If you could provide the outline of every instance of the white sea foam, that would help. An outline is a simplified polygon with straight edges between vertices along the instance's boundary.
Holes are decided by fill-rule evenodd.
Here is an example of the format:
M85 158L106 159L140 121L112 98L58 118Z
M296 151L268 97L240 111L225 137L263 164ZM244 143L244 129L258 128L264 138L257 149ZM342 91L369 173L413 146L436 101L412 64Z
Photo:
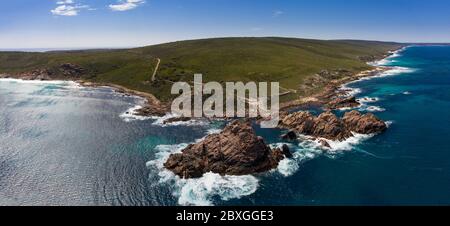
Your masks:
M378 102L380 99L377 97L363 97L358 99L357 98L357 102L362 103L360 104L373 103Z
M0 78L0 82L23 83L21 84L34 84L53 85L62 85L69 88L83 88L79 83L72 81L52 80L27 80L11 78Z
M176 118L181 116L175 114L169 113L162 117L153 117L153 119L156 119L154 123L153 121L153 125L157 125L162 127L173 126L182 126L180 125L189 126L198 126L207 125L208 123L206 120L202 119L192 119L188 121L177 121L169 123L163 123L167 120Z
M407 73L411 73L416 71L416 69L404 67L395 66L397 67L392 67L392 69L391 69L379 74L378 76L374 76L377 77L383 77L397 75Z
M391 127L392 124L394 124L394 121L387 121L385 122L388 128Z
M137 121L141 121L145 120L154 119L154 117L150 117L137 115L137 111L143 108L141 105L137 105L130 108L119 116L126 122Z
M360 79L353 81L347 84L357 83L356 82L369 80L377 78L381 78L385 77L394 76L406 73L411 73L416 71L416 69L404 67L394 66L396 67L391 67L391 68L385 71L384 71L372 76L360 78Z
M181 189L178 201L179 205L186 205L209 206L213 205L212 197L220 197L221 200L226 201L233 199L236 199L253 194L258 188L259 181L256 177L248 175L249 176L222 176L218 174L210 173L206 173L201 178L185 180Z
M342 96L349 97L355 96L361 93L363 91L359 88L348 87L349 84L352 84L350 83L349 83L342 85L339 89L339 90L344 92L344 95Z
M373 134L366 135L364 134L353 133L353 136L349 138L344 141L335 141L324 139L330 146L329 150L332 151L328 153L338 153L344 151L350 151L357 145L373 137L375 135Z
M375 134L368 135L353 133L353 137L351 137L344 141L334 141L322 138L318 139L308 136L300 135L299 138L300 142L297 147L287 143L280 143L271 144L271 148L280 147L285 144L287 144L293 153L293 158L287 158L281 161L280 162L276 171L285 177L291 176L297 172L300 168L301 164L309 160L311 160L319 156L326 156L330 158L334 158L339 155L347 151L352 151L356 146L369 139L373 137ZM331 147L326 147L321 144L320 141L326 141Z
M151 124L163 127L172 126L178 126L182 125L189 126L193 126L208 125L207 121L199 119L195 119L187 121L177 121L169 123L163 123L167 120L179 117L179 116L175 114L169 113L164 116L160 117L156 116L141 116L137 114L137 111L143 108L141 105L137 105L130 108L119 116L126 122L137 121L152 120L156 120Z
M212 128L210 129L208 129L207 133L208 135L217 134L221 133L223 130L222 129Z
M300 168L301 164L307 161L315 158L323 153L323 149L321 148L320 144L313 142L309 137L301 136L298 138L303 141L297 146L287 143L277 143L269 145L273 148L280 147L283 145L288 145L292 153L293 157L291 158L286 158L279 162L276 172L280 173L282 176L287 177L291 176L297 172Z
M372 112L382 112L386 111L386 109L379 106L364 106L359 109L359 110L363 111Z
M401 56L401 52L402 52L408 48L409 47L405 47L395 51L390 51L390 53L391 55L381 60L373 62L369 62L368 64L374 66L383 66L388 65L393 62L395 62L395 58L397 58Z
M412 93L408 91L402 93L405 95L411 95Z

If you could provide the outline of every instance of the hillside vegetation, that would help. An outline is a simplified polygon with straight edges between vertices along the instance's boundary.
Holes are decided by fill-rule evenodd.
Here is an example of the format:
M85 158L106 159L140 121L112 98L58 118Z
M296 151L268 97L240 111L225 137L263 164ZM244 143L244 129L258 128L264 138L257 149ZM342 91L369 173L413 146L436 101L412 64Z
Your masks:
M57 73L52 76L59 79L80 79L93 82L110 83L124 86L131 89L151 93L163 100L171 100L170 89L173 82L180 81L192 81L194 73L202 73L205 82L210 81L224 82L229 81L278 81L283 88L297 90L282 100L289 100L305 94L304 85L308 84L308 79L325 70L330 72L337 71L343 71L347 73L354 73L371 68L364 61L384 56L388 51L399 48L402 44L394 43L344 40L330 41L267 37L269 38L225 38L183 41L132 49L114 50L96 50L34 53L0 52L0 74L18 74L39 69L52 69L66 63L74 64L84 68L86 72L82 74L80 78L71 78ZM151 77L159 58L161 62L156 75L156 80L152 82ZM321 88L320 84L313 87L312 92Z

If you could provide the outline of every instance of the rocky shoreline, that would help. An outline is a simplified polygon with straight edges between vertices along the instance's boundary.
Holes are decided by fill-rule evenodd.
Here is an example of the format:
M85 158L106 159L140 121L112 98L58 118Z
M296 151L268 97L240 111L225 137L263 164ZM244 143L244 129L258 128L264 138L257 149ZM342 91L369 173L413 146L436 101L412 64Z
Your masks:
M344 141L354 136L354 133L367 135L381 133L387 129L387 124L383 121L379 119L374 115L370 113L366 114L362 114L356 110L345 113L341 119L330 111L325 112L317 116L312 115L311 113L302 111L286 115L280 120L279 128L290 130L287 134L283 136L284 139L291 140L297 139L297 135L304 135L312 137L314 139L318 140L323 147L331 147L327 140L336 141Z
M282 138L288 141L297 140L299 135L305 135L318 142L324 149L331 148L329 141L344 141L358 134L376 134L384 132L388 127L386 123L371 113L363 114L355 110L345 113L341 119L330 111L345 108L355 108L361 105L354 96L348 96L348 90L341 90L344 84L364 78L374 76L390 69L389 67L377 67L372 70L362 72L356 75L337 80L333 80L318 94L292 102L283 105L278 128L289 130ZM291 158L292 154L287 146L272 150L265 144L263 139L256 136L249 122L243 123L235 120L227 126L221 134L208 136L203 140L186 148L179 153L171 155L163 166L182 178L197 178L208 172L217 173L223 175L242 175L266 172L277 167L279 162L285 158ZM322 106L327 111L317 116L305 111L288 114L288 110L297 107L310 105Z
M89 72L76 64L66 63L52 69L38 69L23 73L15 74L0 74L0 78L13 78L25 80L33 80L48 81L53 80L74 81L83 86L90 87L94 87L105 86L113 88L117 92L127 95L132 95L141 97L146 99L146 104L134 113L139 116L155 116L162 117L170 112L170 103L161 101L151 94L130 89L119 85L108 83L98 83L82 80L81 77ZM371 77L383 72L392 68L378 66L374 69L361 72L355 75L346 70L339 70L331 72L324 70L312 77L312 81L323 82L327 84L321 92L299 99L281 104L279 108L283 111L288 111L294 108L313 106L324 106L328 109L332 110L342 108L352 107L357 107L358 103L354 101L338 100L345 91L340 90L341 86L347 83L367 77ZM371 57L370 61L380 60L390 56L390 53L379 59ZM344 78L338 79L339 75L346 75ZM323 78L329 78L329 80Z
M56 80L65 81L73 81L84 87L109 87L119 93L126 95L142 97L146 100L146 104L134 112L139 116L156 116L161 117L167 114L170 109L170 104L162 102L153 95L149 93L133 90L119 85L108 83L99 83L82 80L81 77L87 73L87 70L77 65L69 63L65 63L58 66L58 67L51 69L38 69L27 72L15 74L0 74L0 78L11 78L24 80L28 81L32 80L45 81L52 81Z
M330 111L345 108L355 108L361 105L354 97L348 95L348 90L341 90L344 84L367 77L371 77L390 69L389 67L377 67L372 70L362 72L356 75L352 75L347 71L342 71L338 73L348 73L347 77L329 80L321 93L283 104L279 127L290 131L283 138L290 141L296 140L299 135L306 135L316 140L325 148L330 148L328 141L343 141L357 134L374 134L384 132L387 128L387 124L371 113L363 114L357 111L347 112L341 119ZM243 175L266 172L276 168L282 159L293 157L287 146L271 150L261 137L257 137L249 121L237 121L230 122L221 133L208 136L198 143L190 145L179 153L171 155L163 166L182 178L197 178L208 172L217 173L223 175ZM100 84L79 80L78 83L83 86L95 87L100 86L107 86L112 88L116 91L128 95L140 96L147 100L146 106L136 110L136 114L142 116L165 116L169 111L170 103L163 103L151 94L137 91L113 84ZM36 70L31 72L12 76L0 75L0 78L10 77L28 80L52 80L54 72L47 70ZM81 77L85 70L75 65L69 64L64 64L59 67L59 73L72 78ZM287 113L291 108L313 105L322 106L327 111L317 116L305 111L296 112L291 114ZM186 117L165 120L164 124L180 121L189 121ZM323 70L321 74L333 78L334 74ZM314 77L317 81L323 78L320 74Z

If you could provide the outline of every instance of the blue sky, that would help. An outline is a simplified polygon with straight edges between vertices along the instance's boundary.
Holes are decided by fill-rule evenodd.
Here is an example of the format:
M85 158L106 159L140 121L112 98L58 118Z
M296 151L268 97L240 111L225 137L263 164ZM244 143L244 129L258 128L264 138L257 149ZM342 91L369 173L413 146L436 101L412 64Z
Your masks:
M2 1L0 8L0 48L34 48L129 47L160 43L178 40L214 37L243 36L281 36L326 39L352 39L383 40L409 42L450 42L450 1L446 0L17 0L11 1Z

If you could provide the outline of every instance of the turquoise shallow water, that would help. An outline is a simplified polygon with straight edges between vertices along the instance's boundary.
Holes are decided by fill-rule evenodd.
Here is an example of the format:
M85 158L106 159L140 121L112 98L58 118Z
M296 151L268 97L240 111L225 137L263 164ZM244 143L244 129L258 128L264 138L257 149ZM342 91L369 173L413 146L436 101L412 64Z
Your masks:
M346 143L334 144L334 151L325 155L311 142L301 141L290 144L295 153L295 160L284 161L278 169L266 174L240 177L222 177L211 173L197 180L179 180L161 168L161 164L167 155L222 127L221 122L210 125L195 123L184 125L161 126L156 119L130 120L119 116L133 106L141 104L141 100L117 94L106 88L98 89L80 88L68 83L43 84L0 80L0 204L43 205L257 205L431 205L450 204L450 112L450 47L409 47L384 63L397 68L388 75L349 84L349 88L359 89L358 98L371 97L377 98L376 102L367 103L359 110L372 111L379 117L392 123L388 131L375 137L359 137ZM281 131L260 129L255 126L257 132L273 145L278 145Z

